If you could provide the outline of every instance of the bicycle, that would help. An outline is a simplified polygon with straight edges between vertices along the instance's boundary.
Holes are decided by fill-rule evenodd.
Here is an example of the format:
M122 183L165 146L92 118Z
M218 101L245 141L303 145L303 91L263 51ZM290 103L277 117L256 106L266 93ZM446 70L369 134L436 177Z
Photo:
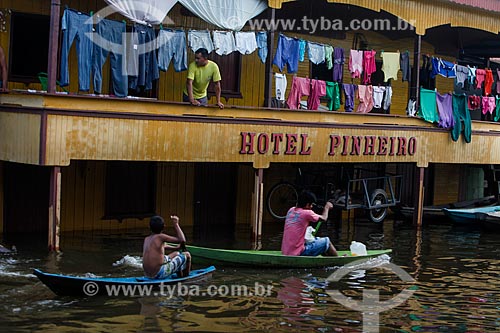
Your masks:
M323 175L327 180L319 184L315 183L310 184L302 182L304 177L300 166L298 169L298 180L294 183L286 181L282 181L274 185L269 192L266 203L269 212L275 219L284 220L289 209L296 205L299 193L305 189L311 190L318 196L318 201L317 205L319 209L328 201L332 202L335 208L347 210L360 208L367 210L368 216L370 220L376 223L380 223L386 218L388 211L388 207L394 206L400 202L401 192L402 176L394 175L386 175L378 177L362 178L359 176L361 168L353 169L352 176L347 173L345 190L338 188ZM398 194L394 190L393 182L397 184ZM344 170L342 170L342 178L344 178ZM385 189L389 189L389 196L388 194Z
M295 183L287 181L282 181L274 185L268 193L266 204L269 212L274 218L282 220L285 219L287 213L290 208L296 205L299 193L303 190L307 189L316 194L318 200L315 206L321 209L328 200L333 198L335 194L336 188L333 182L323 180L329 177L322 172L310 172L304 173L301 167L297 167L297 174ZM305 177L313 177L312 181L306 181Z

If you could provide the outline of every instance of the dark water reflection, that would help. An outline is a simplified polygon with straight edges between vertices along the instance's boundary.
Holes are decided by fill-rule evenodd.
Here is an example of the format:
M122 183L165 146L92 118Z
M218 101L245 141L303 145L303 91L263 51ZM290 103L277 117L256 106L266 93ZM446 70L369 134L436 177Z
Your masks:
M331 289L340 290L344 295L360 300L364 289L378 289L384 300L390 299L408 286L392 273L380 268L354 272L334 285L325 281L336 269L289 269L283 270L248 268L219 267L210 279L201 283L201 289L206 291L209 285L243 285L253 288L256 282L273 287L271 296L215 296L211 297L195 296L115 298L76 298L56 296L30 274L33 268L41 268L48 271L80 275L90 273L106 276L141 275L138 259L144 234L140 232L133 234L81 234L77 236L63 235L63 254L46 254L43 245L29 238L15 241L19 251L18 255L0 255L0 329L12 331L74 332L84 331L97 332L232 332L362 332L362 313L343 307L326 293ZM391 261L406 270L416 281L414 295L403 305L380 314L380 332L500 332L500 259L499 234L441 224L428 225L420 232L401 222L387 221L381 226L362 221L343 225L342 229L332 223L322 228L322 233L331 236L340 249L347 248L351 240L363 241L370 248L394 248ZM266 249L279 249L282 224L265 225L262 246ZM234 241L221 242L198 240L198 244L222 247L247 248L251 245L247 238L248 230L239 230ZM126 255L125 259L113 266Z

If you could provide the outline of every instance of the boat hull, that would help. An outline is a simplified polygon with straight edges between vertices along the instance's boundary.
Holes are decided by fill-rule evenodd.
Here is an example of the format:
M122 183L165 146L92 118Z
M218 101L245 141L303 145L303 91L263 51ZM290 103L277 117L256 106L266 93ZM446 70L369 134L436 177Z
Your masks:
M495 196L489 196L487 197L465 201L433 206L423 206L423 213L424 219L439 219L445 217L444 208L449 209L464 209L475 208L490 207L494 206L498 204L497 200ZM414 207L404 206L400 206L393 208L394 212L401 215L406 218L410 218L413 217L414 211Z
M217 249L193 246L187 246L187 250L191 253L193 260L201 260L215 264L235 266L264 267L273 268L315 268L341 266L353 261L372 258L385 254L389 254L393 250L374 250L368 251L368 255L364 256L351 256L349 251L339 251L339 256L335 257L319 256L315 257L297 256L288 256L282 255L280 251L233 250Z
M62 296L94 296L98 295L115 296L108 293L110 286L149 286L157 289L161 285L171 285L179 283L193 283L206 277L214 271L215 267L211 266L206 268L192 271L188 277L179 278L175 276L165 279L151 279L143 277L106 278L91 278L47 273L37 269L32 273L39 278L42 283L43 283L56 294ZM88 287L88 284L93 284L93 287Z
M481 224L481 226L488 230L493 231L500 231L500 212L492 212L490 213L478 213L477 216Z
M427 206L423 208L423 214L424 218L429 219L435 219L444 217L445 215L443 212L443 208L447 208L446 207L434 206ZM397 211L397 213L401 214L404 218L409 218L413 217L414 211L414 207L403 206L405 207L400 207Z
M480 224L478 223L481 219L481 214L491 213L500 211L500 206L492 206L490 207L486 207L466 209L450 209L444 208L443 211L447 217L448 217L454 222L460 224Z

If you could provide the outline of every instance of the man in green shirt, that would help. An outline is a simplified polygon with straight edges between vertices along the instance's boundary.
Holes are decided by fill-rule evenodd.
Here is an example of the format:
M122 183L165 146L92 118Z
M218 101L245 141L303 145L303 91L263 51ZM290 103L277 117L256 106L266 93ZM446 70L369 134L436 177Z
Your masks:
M195 52L195 61L189 65L186 87L183 97L184 102L188 102L196 106L206 106L208 103L207 90L211 80L215 83L215 90L217 102L217 106L223 110L224 105L221 101L221 77L218 65L215 62L208 60L208 51L204 47Z

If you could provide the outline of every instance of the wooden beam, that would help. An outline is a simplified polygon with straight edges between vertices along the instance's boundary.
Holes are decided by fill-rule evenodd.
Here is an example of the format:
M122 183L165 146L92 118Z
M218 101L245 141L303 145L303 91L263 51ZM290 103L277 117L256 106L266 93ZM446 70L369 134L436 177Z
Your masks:
M60 218L61 184L61 167L53 167L51 171L50 182L49 214L49 222L48 241L48 245L49 251L59 251L60 247Z
M263 195L264 191L263 176L263 169L257 169L255 173L254 192L252 203L252 241L254 245L254 249L258 250L261 246L262 227L263 217L263 208L264 200Z
M420 227L422 226L423 216L424 191L425 190L424 186L424 182L425 168L417 168L417 182L416 187L417 191L414 203L414 208L415 206L413 217L413 222L414 226Z
M266 71L265 76L265 107L271 107L272 103L273 89L273 56L272 56L274 48L275 40L275 31L271 30L268 36L268 56L266 61L265 70ZM276 9L272 8L268 17L272 22L275 20L276 14Z
M0 161L0 234L2 234L4 229L4 220L3 216L4 204L4 190L3 181L4 183L3 170L4 162Z
M410 92L410 97L417 101L417 106L419 105L420 91L420 71L421 61L420 63L421 53L422 39L421 35L416 35L414 42L414 54L413 69L411 77Z
M51 0L51 6L50 29L49 41L48 68L48 85L47 87L48 93L54 94L56 91L56 81L58 61L59 47L59 34L60 14L61 0Z

